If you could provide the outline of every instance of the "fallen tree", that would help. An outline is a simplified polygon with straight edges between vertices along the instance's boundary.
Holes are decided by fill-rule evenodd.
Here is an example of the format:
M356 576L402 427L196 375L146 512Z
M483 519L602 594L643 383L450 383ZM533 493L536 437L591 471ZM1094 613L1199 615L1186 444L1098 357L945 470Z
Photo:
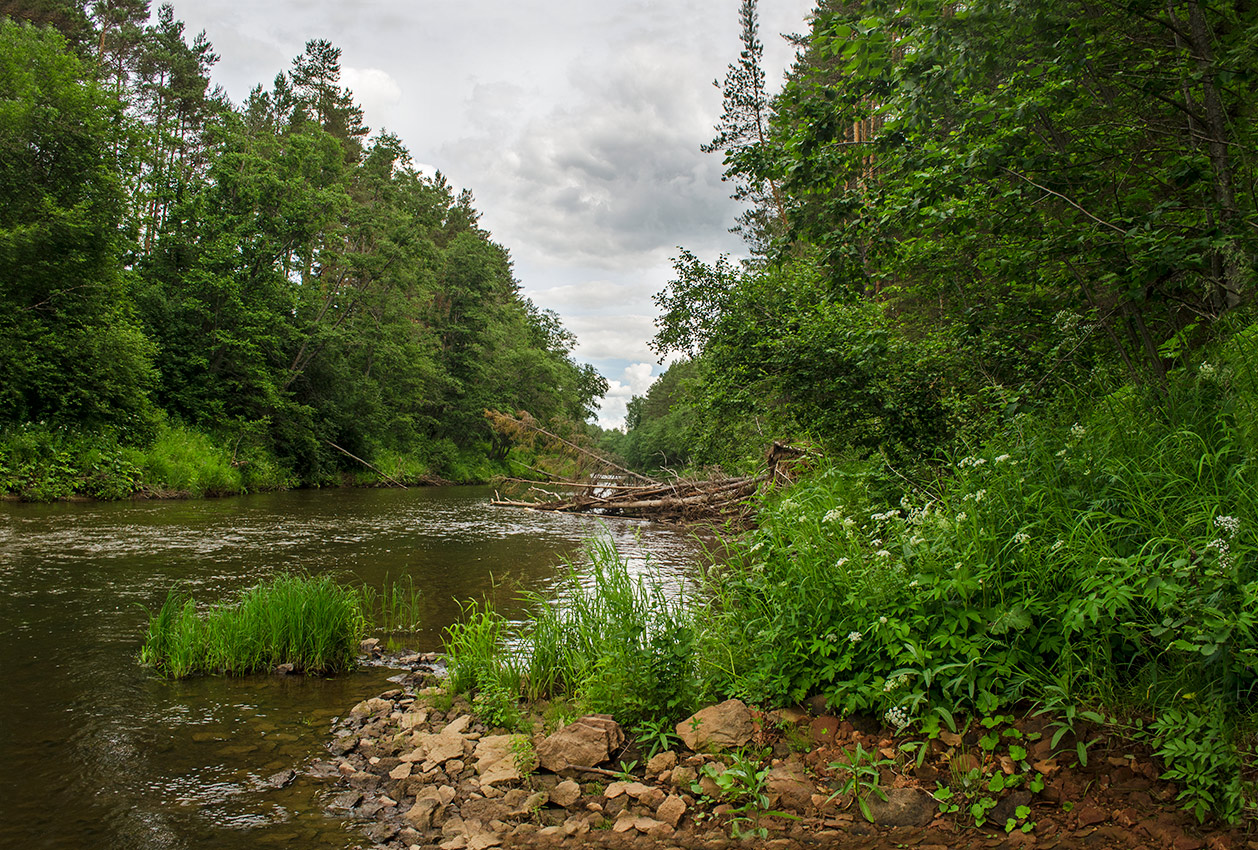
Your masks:
M540 482L519 478L504 479L504 483L523 491L517 498L503 498L496 492L493 505L549 511L631 517L668 522L716 522L745 525L750 523L756 495L766 488L788 484L793 480L792 466L807 455L807 450L774 442L766 453L763 471L753 476L728 476L717 473L704 477L673 477L664 481L624 468L599 453L549 431L525 412L513 415L487 410L486 415L494 429L518 442L536 445L539 440L550 449L564 452L576 460L579 474L567 480Z

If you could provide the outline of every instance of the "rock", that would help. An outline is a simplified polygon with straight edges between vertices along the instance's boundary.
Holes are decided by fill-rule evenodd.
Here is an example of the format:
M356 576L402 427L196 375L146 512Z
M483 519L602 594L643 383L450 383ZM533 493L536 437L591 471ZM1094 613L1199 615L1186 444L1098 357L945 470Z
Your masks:
M380 713L390 712L393 708L393 704L387 700L376 697L364 700L353 707L350 712L351 716L365 717Z
M654 837L664 837L672 834L673 830L668 824L652 818L646 817L636 817L633 821L633 828L642 833Z
M358 805L363 798L362 794L356 791L348 791L335 796L329 801L328 808L340 810L348 810L353 808Z
M880 826L926 826L933 820L937 807L936 801L931 795L917 788L892 788L887 791L887 799L883 800L876 794L871 794L865 798L874 822Z
M440 800L430 797L418 798L415 803L404 816L404 820L413 828L422 832L427 831L433 827L433 817L442 807Z
M595 766L609 759L612 752L624 744L624 733L618 723L608 715L589 715L570 724L550 735L537 746L537 756L540 767L553 772L559 772L573 766Z
M448 761L462 758L465 746L465 740L459 730L451 731L448 726L439 733L419 733L416 737L416 751L422 752L426 762L435 765L441 765Z
M770 807L801 813L809 810L812 806L812 796L817 788L809 778L802 760L797 757L792 757L771 768L766 775L765 782Z
M1081 826L1091 826L1107 822L1110 818L1109 812L1097 806L1090 804L1086 804L1076 810L1076 814L1078 821Z
M679 796L671 795L665 799L656 810L656 816L671 827L676 828L686 811L686 804Z
M575 782L571 780L565 780L557 785L550 793L550 801L556 805L564 808L568 808L575 804L582 796L580 786Z
M402 762L391 770L388 775L391 779L400 781L409 778L412 772L413 767L413 763L409 762Z
M837 718L829 716L822 716L812 720L810 724L810 734L814 746L827 746L833 743L841 721Z
M516 763L515 755L512 750L512 745L520 737L515 735L484 736L477 743L474 754L475 766L481 786L492 786L497 783L518 781L522 778Z
M670 779L671 784L677 788L688 791L690 787L696 780L698 775L696 770L692 767L688 766L681 766L673 770Z
M483 798L464 800L460 805L460 815L466 821L478 821L486 823L496 820L505 820L511 817L511 807L503 800L494 800Z
M409 731L419 726L423 726L427 721L429 713L425 710L413 712L408 712L403 714L400 720L400 727L405 731Z
M676 725L676 732L688 748L697 752L715 749L739 748L749 743L756 729L749 709L741 700L731 699L721 703L705 708Z
M995 827L1003 829L1009 818L1015 818L1018 807L1032 805L1032 794L1027 791L1014 791L1000 799L988 814L988 819Z
M657 754L648 761L646 766L646 770L649 775L657 776L676 767L678 760L676 752L666 750Z
M380 640L375 638L370 638L360 641L359 653L370 656L377 656L381 654L380 645Z

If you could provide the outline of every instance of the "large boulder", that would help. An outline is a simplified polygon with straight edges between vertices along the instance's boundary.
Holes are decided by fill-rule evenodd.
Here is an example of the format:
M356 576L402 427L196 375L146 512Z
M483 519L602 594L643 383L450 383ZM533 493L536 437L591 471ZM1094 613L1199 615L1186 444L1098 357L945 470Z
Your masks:
M749 744L755 732L755 726L750 710L741 700L731 699L716 705L709 706L676 725L676 732L686 746L697 753L725 749L736 749Z
M573 766L595 766L607 760L624 744L625 738L623 731L617 722L608 715L590 715L579 719L550 735L538 745L536 751L539 765L548 771L559 772Z

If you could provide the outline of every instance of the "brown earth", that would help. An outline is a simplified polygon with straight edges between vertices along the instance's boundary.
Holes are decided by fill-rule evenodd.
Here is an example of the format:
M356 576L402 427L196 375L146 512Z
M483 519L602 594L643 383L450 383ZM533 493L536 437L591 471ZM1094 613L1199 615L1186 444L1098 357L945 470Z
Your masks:
M598 716L548 736L539 710L530 735L485 726L464 699L448 697L414 658L416 668L397 688L359 704L335 726L328 759L314 763L312 772L329 780L328 811L357 821L370 847L397 850L482 850L493 847L570 848L593 846L622 850L721 850L725 848L884 850L891 848L1067 848L1153 850L1258 850L1258 836L1197 820L1176 807L1177 787L1158 778L1158 766L1146 749L1105 733L1076 729L1088 744L1086 766L1077 763L1074 738L1067 734L1053 749L1048 720L1026 716L989 730L978 724L928 740L893 735L865 717L848 720L812 716L803 709L764 713L729 701L723 719L704 716L678 724L679 734L708 731L720 738L719 724L730 722L730 742L700 744L718 751L695 753L683 746L648 759L611 719ZM742 751L764 756L741 764L763 769L761 806L743 811L715 779ZM859 760L865 806L842 790L852 774L838 765ZM916 750L901 747L916 742L927 749L919 763ZM981 827L969 809L975 804L986 817ZM952 788L954 796L940 805L941 787ZM537 765L539 753L559 772ZM598 757L598 765L574 762Z

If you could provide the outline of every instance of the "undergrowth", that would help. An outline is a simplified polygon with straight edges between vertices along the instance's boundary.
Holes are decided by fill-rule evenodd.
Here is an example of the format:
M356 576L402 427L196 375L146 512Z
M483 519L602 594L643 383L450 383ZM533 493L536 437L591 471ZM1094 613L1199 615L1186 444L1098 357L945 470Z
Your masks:
M1060 417L1016 417L995 441L952 462L949 476L901 488L899 502L885 499L894 477L874 463L833 465L769 501L757 531L735 546L730 562L710 575L699 663L709 695L733 694L764 703L788 703L822 693L840 713L875 712L898 729L964 714L984 716L1028 701L1061 711L1082 704L1146 717L1146 729L1188 809L1235 823L1253 800L1254 753L1240 745L1251 725L1258 680L1258 469L1255 465L1257 399L1248 340L1241 335L1213 362L1182 370L1161 389L1126 387L1091 404L1072 404Z
M463 620L447 630L446 648L450 671L449 686L457 692L475 692L477 703L497 716L508 716L521 697L536 700L560 696L574 696L582 710L612 714L631 727L659 729L659 718L678 720L694 709L699 691L693 648L695 628L690 609L681 598L669 594L659 582L630 575L626 562L608 541L596 541L589 548L590 570L584 573L571 564L552 600L530 594L532 617L525 623L511 623L485 602L465 603Z

